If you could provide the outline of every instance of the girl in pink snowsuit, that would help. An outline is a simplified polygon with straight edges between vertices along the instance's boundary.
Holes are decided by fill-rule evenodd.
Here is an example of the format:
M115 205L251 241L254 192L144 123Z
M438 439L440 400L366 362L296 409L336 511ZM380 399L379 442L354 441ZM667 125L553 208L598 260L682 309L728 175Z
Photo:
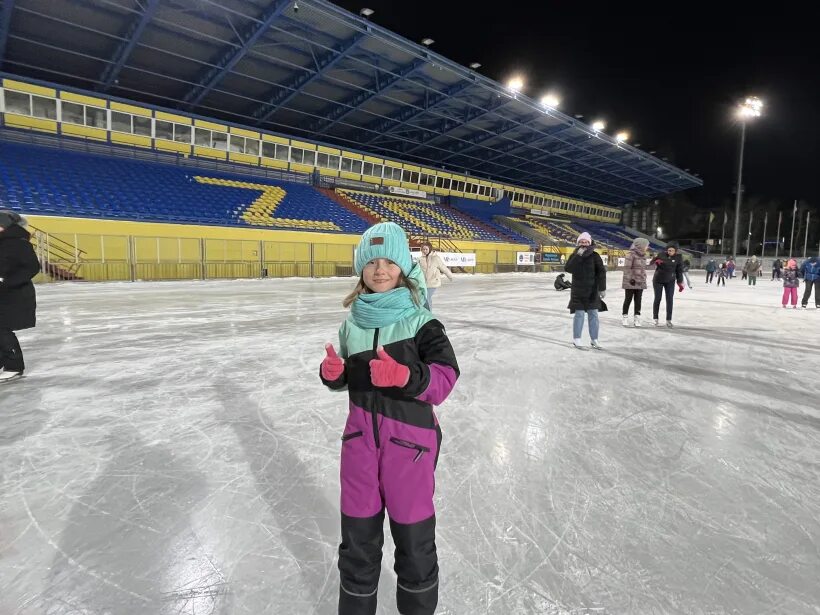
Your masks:
M783 273L783 289L782 304L783 308L787 308L787 303L790 297L793 309L796 309L797 305L799 281L797 265L795 259L790 259L787 264L786 268Z

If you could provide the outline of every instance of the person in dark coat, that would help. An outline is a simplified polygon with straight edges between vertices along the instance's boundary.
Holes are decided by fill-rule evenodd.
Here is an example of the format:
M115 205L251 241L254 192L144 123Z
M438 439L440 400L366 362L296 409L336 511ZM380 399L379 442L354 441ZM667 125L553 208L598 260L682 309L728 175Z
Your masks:
M0 211L0 384L22 377L25 367L23 356L15 331L33 328L36 323L36 299L34 286L31 281L40 270L40 265L30 241L30 233L25 229L26 221L19 214L9 211Z
M718 266L715 259L710 259L707 263L705 267L706 274L706 284L710 284L713 281L714 275L718 268Z
M565 270L572 275L571 298L568 307L574 316L573 327L573 343L576 348L586 350L581 344L581 339L585 313L587 317L592 347L598 350L603 349L598 342L599 326L598 311L606 311L606 306L602 300L605 296L606 288L606 269L600 256L595 250L595 246L589 233L584 232L578 238L577 247L566 263Z
M554 282L554 288L559 291L570 289L573 285L565 279L565 274L561 273L556 278Z
M662 295L665 294L666 306L666 324L669 329L673 327L672 320L674 293L674 289L676 282L680 293L684 291L683 278L683 264L682 257L678 252L678 244L673 242L667 245L666 251L657 255L652 261L656 268L653 278L654 299L653 308L653 317L655 326L659 326L659 312Z
M780 280L781 278L783 267L783 262L778 258L773 262L772 269L772 282L776 279Z

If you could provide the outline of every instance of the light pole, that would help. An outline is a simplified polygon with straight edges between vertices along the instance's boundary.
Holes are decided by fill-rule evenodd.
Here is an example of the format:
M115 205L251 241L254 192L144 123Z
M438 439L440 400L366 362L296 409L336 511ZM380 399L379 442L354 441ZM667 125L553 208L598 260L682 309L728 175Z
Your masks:
M752 118L761 116L763 104L759 98L753 97L749 97L737 108L737 116L741 123L741 135L738 166L736 199L735 208L735 216L733 234L733 255L737 260L738 252L739 227L741 202L742 196L742 181L743 161L745 145L745 140L746 122Z

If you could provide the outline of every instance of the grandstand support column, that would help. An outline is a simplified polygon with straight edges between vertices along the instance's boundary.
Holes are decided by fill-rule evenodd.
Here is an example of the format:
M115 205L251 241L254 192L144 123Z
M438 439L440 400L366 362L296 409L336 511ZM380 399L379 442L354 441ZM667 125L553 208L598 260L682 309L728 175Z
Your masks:
M130 281L135 282L136 280L136 249L135 240L134 236L130 235L128 237L128 257L130 277Z
M310 268L310 277L313 278L314 276L314 244L310 242L309 246L310 246L309 250Z
M203 280L207 279L207 272L205 262L205 239L200 237L199 242L199 257L200 275L200 279Z
M264 240L259 240L258 254L259 258L259 273L261 278L268 277L264 275L265 271L264 263L265 265L264 250Z

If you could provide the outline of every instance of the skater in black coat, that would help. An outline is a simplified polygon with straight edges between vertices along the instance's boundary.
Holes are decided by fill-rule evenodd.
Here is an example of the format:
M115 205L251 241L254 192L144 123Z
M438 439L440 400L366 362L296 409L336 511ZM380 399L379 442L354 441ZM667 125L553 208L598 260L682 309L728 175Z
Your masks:
M559 291L563 291L572 287L572 284L565 279L565 274L561 273L556 278L554 282L554 288Z
M34 286L31 281L40 270L40 265L30 241L30 233L25 229L26 221L15 212L0 211L0 383L8 382L21 377L25 368L22 351L17 338L14 332L34 327L36 323L36 299Z
M653 308L653 317L655 326L659 326L659 311L662 295L665 294L666 300L666 326L672 328L672 320L674 293L674 287L676 282L680 293L684 291L683 278L683 262L682 257L678 252L678 244L673 242L667 245L666 251L657 255L652 262L656 268L653 278L654 299Z
M579 237L577 241L578 246L566 263L565 270L572 275L571 298L568 307L574 316L573 327L573 343L576 348L582 349L581 340L585 313L587 317L592 347L599 350L603 349L598 342L599 327L598 312L608 309L602 300L605 296L606 286L606 269L600 256L595 250L595 246L589 234L584 232Z

